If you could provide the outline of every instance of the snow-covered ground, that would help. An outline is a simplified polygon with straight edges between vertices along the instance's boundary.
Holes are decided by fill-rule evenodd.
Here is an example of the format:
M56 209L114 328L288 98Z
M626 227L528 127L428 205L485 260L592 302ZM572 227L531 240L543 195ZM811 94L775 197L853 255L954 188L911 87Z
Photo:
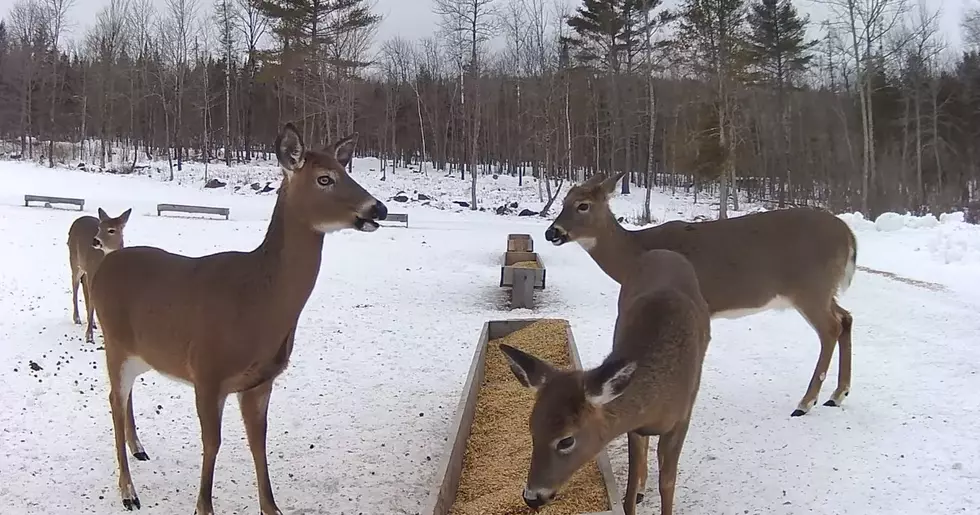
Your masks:
M429 489L482 323L491 319L553 315L569 319L586 366L599 363L610 346L617 288L578 246L553 247L543 240L547 219L493 215L492 208L512 201L532 210L539 208L537 183L530 179L520 188L512 177L480 180L485 212L472 212L452 202L468 200L468 183L430 170L427 176L400 169L381 182L378 161L360 158L354 165L354 177L396 212L409 212L411 228L387 227L372 234L345 232L328 236L319 281L302 316L291 366L277 382L270 410L269 446L270 468L278 503L289 514L416 514ZM747 318L715 321L697 409L681 460L675 514L935 514L980 512L980 278L980 228L961 223L955 214L933 221L894 214L872 222L846 214L859 239L859 273L841 303L855 314L853 391L842 409L818 406L804 418L789 418L812 372L819 349L815 334L795 312L771 312ZM249 185L277 179L272 166L230 169L212 165L210 173L230 183L224 188L204 191L201 167L192 165L171 184L149 176L113 176L0 161L0 232L5 238L0 264L0 497L3 514L120 513L103 355L71 321L66 233L77 211L22 207L24 193L84 197L88 214L103 206L112 216L133 206L126 245L148 244L191 255L255 247L264 233L275 194L256 194ZM200 439L191 390L151 372L143 376L134 393L136 419L151 462L130 461L145 513L193 513L200 468ZM234 400L229 400L216 474L215 507L221 513L256 513L257 499L252 462ZM530 232L549 269L549 281L536 310L506 311L506 292L496 286L506 233ZM231 207L231 221L155 216L158 202L209 204ZM712 205L654 192L654 214L661 220L712 214ZM614 201L615 212L628 218L641 210L642 189ZM626 483L625 437L609 448L620 486ZM659 513L654 459L641 514ZM824 402L836 383L835 361L819 401ZM400 203L388 199L400 192L415 200L419 192L433 199Z

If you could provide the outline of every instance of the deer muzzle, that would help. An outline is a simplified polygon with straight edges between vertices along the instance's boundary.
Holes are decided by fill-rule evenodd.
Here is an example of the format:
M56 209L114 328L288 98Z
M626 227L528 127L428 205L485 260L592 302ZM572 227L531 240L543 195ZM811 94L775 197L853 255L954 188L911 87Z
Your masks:
M536 510L551 502L555 496L555 492L551 491L546 491L538 489L533 490L525 486L522 497L526 505L530 508Z
M568 233L564 229L559 226L552 224L545 232L545 238L554 245L559 246L568 242L569 238Z
M359 231L368 232L372 232L380 227L376 220L385 220L387 216L388 212L387 208L382 202L375 200L373 204L369 205L364 211L364 215L358 215L355 220L354 224L354 228Z

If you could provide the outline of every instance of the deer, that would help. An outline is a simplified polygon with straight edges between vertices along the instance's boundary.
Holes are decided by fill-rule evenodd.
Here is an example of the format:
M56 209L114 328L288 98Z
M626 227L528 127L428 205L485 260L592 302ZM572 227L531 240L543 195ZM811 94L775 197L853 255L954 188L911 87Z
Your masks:
M838 408L850 393L852 314L838 304L837 297L850 287L856 268L857 239L846 223L829 212L806 207L760 212L727 219L699 222L671 221L649 228L632 231L621 226L612 213L608 201L625 171L608 177L600 173L569 189L564 199L562 210L545 232L545 238L557 247L575 241L588 253L603 272L619 284L629 279L632 263L624 249L633 246L648 250L663 249L679 252L691 262L698 276L701 292L711 311L712 319L735 319L770 310L795 309L818 334L820 352L806 392L790 416L798 417L806 414L815 406L837 343L840 349L837 387L824 405Z
M552 501L560 488L581 467L592 460L613 439L626 433L628 444L628 475L624 506L625 515L635 515L637 503L642 500L648 472L647 461L649 436L659 435L657 450L662 515L672 515L678 463L700 385L702 367L710 337L710 317L708 305L701 294L696 273L690 262L679 253L667 250L630 252L631 268L620 288L612 349L600 366L587 370L559 370L549 363L506 344L499 345L520 384L536 393L529 422L532 444L532 454L523 499L526 505L535 510Z
M321 150L308 149L292 123L283 126L273 145L283 177L264 240L251 252L227 251L193 258L148 246L128 247L107 255L92 283L91 295L102 330L110 391L109 397L118 467L118 486L123 506L130 511L141 507L131 476L126 445L139 462L149 459L138 437L133 416L132 389L136 377L150 370L193 386L203 448L203 456L196 507L197 515L213 515L212 488L215 464L221 441L222 414L227 395L236 393L257 478L259 506L263 515L280 515L269 477L266 449L268 410L274 380L286 369L293 349L298 319L313 290L320 269L325 234L347 229L373 233L387 216L387 208L344 171L351 160L358 136L356 132Z
M78 290L81 285L87 314L85 342L94 343L93 332L94 328L93 315L94 306L90 301L90 288L91 280L106 254L116 251L124 247L123 231L129 219L132 209L128 209L116 218L109 217L103 209L98 208L98 218L88 215L77 218L70 227L68 235L69 259L72 281L72 317L75 324L81 324L78 308Z

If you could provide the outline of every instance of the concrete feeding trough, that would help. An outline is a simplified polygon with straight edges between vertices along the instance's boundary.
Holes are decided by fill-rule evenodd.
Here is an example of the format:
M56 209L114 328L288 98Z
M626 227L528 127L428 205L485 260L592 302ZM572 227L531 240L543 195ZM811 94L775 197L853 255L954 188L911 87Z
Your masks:
M530 234L509 234L507 238L507 251L512 252L516 251L521 252L533 252L533 240Z
M544 290L546 283L546 269L539 255L534 252L509 251L504 254L500 277L500 287L511 287L511 308L534 308L534 290Z
M485 322L469 370L447 437L447 441L424 506L420 514L425 515L449 515L456 500L463 471L467 444L476 416L478 396L484 382L488 352L491 341L510 335L538 321L553 321L564 325L569 362L574 368L581 369L581 362L568 320L538 318L531 319L493 320ZM624 515L620 493L616 485L607 453L603 448L595 459L608 500L609 510L579 515ZM521 491L517 490L513 494L519 497Z

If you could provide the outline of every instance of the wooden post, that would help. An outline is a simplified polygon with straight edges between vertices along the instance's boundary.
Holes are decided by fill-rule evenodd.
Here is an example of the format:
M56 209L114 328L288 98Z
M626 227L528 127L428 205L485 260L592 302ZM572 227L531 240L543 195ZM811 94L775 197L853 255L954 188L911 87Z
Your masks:
M519 308L533 308L533 298L535 273L534 269L518 268L513 269L513 280L511 306L512 309Z

